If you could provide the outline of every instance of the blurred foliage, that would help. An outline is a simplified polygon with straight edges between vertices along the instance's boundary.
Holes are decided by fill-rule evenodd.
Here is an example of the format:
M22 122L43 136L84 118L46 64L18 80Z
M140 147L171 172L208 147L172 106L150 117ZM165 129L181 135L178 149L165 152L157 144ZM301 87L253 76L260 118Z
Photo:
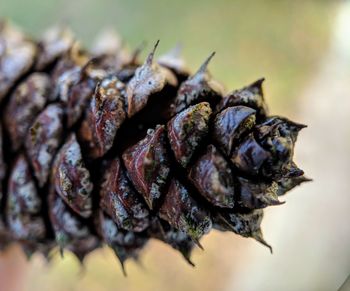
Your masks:
M173 1L151 0L146 1L84 0L33 0L29 1L11 0L0 0L0 17L9 18L30 33L37 36L49 26L58 22L69 24L86 45L90 45L99 31L106 27L116 27L132 49L146 39L149 49L155 40L160 39L159 53L165 52L180 40L184 45L184 55L193 70L214 50L218 53L210 66L211 72L230 89L241 87L263 76L267 79L265 86L267 97L273 112L282 114L296 109L297 97L315 71L329 44L329 30L336 2L332 1L243 1L216 0L189 1L181 0ZM203 244L206 249L205 254L196 249L193 261L199 266L195 269L187 266L181 256L159 242L152 242L145 249L142 256L142 267L134 263L128 263L127 268L130 278L123 278L117 262L110 250L104 249L93 253L87 258L85 270L79 278L79 262L68 253L63 261L58 255L54 257L51 268L46 268L41 258L36 255L28 272L25 290L190 290L221 290L229 276L238 268L240 260L249 260L249 254L244 252L245 246L256 243L251 240L240 238L232 234L214 232L203 240ZM262 252L269 252L262 247Z

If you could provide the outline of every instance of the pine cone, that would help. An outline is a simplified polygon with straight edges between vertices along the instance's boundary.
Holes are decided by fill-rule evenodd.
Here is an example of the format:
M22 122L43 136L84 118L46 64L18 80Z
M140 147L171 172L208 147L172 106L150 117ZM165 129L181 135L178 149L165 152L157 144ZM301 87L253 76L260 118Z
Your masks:
M131 55L110 37L106 45L98 42L94 53L90 53L80 47L69 30L56 28L51 30L37 43L8 23L1 23L0 28L0 107L2 119L0 126L0 195L1 201L0 244L2 248L15 241L20 243L27 255L40 251L47 257L56 246L62 251L70 250L82 261L87 254L105 243L112 248L122 264L129 258L137 258L140 250L152 238L161 240L180 252L189 263L192 249L212 228L254 238L270 248L263 238L260 226L265 206L282 204L279 197L299 184L308 180L292 160L298 132L305 126L281 117L268 115L262 88L263 79L227 94L221 84L213 79L206 68L214 54L210 55L196 73L191 75L176 50L155 60L157 44L142 65L138 60L139 48Z

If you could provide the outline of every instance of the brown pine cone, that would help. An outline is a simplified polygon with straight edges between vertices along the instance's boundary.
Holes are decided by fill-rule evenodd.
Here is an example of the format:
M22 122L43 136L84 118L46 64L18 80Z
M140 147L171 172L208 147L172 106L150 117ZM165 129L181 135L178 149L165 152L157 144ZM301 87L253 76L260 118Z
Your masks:
M109 245L122 263L129 258L137 258L142 247L152 238L161 240L180 252L189 263L191 251L195 245L200 246L200 238L214 228L223 231L232 231L245 237L252 237L270 248L263 238L260 226L265 206L282 204L279 197L299 184L308 180L292 160L298 132L305 126L281 117L268 115L262 88L263 78L242 89L226 93L223 87L209 75L207 67L214 54L211 54L195 74L190 75L177 49L155 60L157 43L142 65L138 59L139 50L128 55L117 40L115 47L98 43L94 54L84 51L77 43L69 30L56 28L48 32L41 41L36 42L8 23L1 23L0 29L0 109L2 118L0 126L0 248L12 242L19 242L27 254L41 252L47 256L56 246L62 251L69 249L81 260L90 252L103 244Z

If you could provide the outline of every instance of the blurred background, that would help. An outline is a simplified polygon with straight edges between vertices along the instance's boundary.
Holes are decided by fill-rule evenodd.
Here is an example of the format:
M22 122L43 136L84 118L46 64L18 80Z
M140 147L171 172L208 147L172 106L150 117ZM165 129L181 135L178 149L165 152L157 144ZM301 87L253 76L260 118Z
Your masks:
M265 92L271 111L310 125L300 136L296 152L297 162L314 181L294 190L285 197L286 205L266 209L263 227L266 240L274 247L274 254L251 239L245 239L229 233L213 232L202 240L205 251L195 250L193 258L197 268L189 267L178 253L159 242L150 242L141 256L142 265L132 262L127 263L128 278L123 277L119 264L110 250L104 249L96 251L88 256L83 270L75 258L67 252L63 260L57 255L48 266L41 256L36 256L28 263L16 245L0 256L0 291L63 290L204 290L337 290L350 273L350 36L350 1L228 1L223 0L211 1L163 1L81 0L41 1L0 0L0 16L10 19L32 35L39 36L49 25L67 22L86 46L90 46L99 31L107 27L117 29L131 49L146 40L149 49L157 39L161 40L158 54L165 52L180 40L184 45L184 55L193 70L214 50L218 53L210 66L210 71L230 89L239 88L261 77L266 77Z

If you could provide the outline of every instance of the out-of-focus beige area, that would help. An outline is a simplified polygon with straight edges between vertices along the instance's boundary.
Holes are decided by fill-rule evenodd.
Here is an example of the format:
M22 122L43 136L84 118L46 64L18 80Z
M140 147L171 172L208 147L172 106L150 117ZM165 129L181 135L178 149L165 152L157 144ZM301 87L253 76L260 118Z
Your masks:
M251 239L245 239L229 233L213 232L202 240L205 251L195 250L193 260L197 266L193 269L172 249L159 242L151 242L143 251L140 264L132 262L127 263L128 278L124 278L116 259L108 248L96 251L87 257L83 270L76 259L67 252L63 260L57 254L48 266L40 256L34 256L28 264L16 245L0 256L0 291L63 290L128 290L253 290L299 290L337 290L350 274L350 27L350 2L324 1L183 1L115 1L111 0L39 1L0 0L0 16L9 18L36 36L51 24L59 21L70 23L79 38L89 45L99 30L112 25L129 41L131 48L147 39L149 49L156 38L161 40L159 51L164 52L179 40L184 44L184 55L194 70L213 49L218 52L210 66L211 72L229 88L238 88L262 76L266 77L266 95L272 112L286 115L309 126L300 136L296 151L297 162L314 181L297 188L284 197L286 204L266 210L263 225L265 237L274 248L274 254Z

